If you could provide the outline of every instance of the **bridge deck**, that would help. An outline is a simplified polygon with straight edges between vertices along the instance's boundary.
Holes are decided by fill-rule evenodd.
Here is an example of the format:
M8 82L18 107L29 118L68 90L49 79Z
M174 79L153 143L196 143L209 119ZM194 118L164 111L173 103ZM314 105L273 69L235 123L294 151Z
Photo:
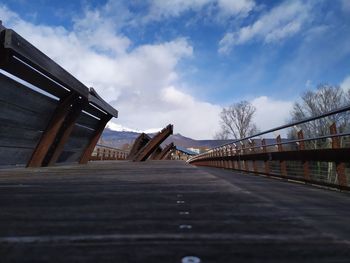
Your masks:
M55 167L51 168L4 170L0 171L0 262L181 262L185 256L195 256L204 262L349 262L350 250L350 195L287 182L222 170L198 168L176 161L155 161L143 163L119 162L92 163L86 166ZM182 262L199 262L194 257Z

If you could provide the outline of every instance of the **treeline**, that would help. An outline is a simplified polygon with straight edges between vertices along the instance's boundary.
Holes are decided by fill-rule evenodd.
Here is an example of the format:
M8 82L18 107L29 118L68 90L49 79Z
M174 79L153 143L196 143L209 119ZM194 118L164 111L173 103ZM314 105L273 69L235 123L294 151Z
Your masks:
M326 84L321 84L314 90L310 90L303 93L298 101L294 103L289 119L285 121L289 123L296 122L311 117L317 116L330 111L346 106L350 104L350 90L344 90L340 87ZM223 109L220 114L220 129L215 136L216 139L239 139L253 135L259 131L254 121L254 116L256 109L252 104L247 101L241 101ZM338 134L350 130L350 112L344 112L336 114L321 119L298 125L298 126L288 130L288 137L291 139L297 138L297 132L302 130L305 138L321 137L330 133L329 128L335 122ZM313 142L312 148L317 148L321 144L328 143L324 140L321 140Z

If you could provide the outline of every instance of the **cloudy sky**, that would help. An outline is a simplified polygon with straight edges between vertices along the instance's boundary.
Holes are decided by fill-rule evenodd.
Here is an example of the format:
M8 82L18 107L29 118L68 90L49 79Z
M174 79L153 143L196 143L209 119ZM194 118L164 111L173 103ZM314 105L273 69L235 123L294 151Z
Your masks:
M240 100L248 100L257 107L255 122L261 130L286 123L292 105L306 89L314 89L320 82L350 88L350 0L291 0L287 1L259 0L0 0L0 18L5 26L13 29L69 71L87 86L94 87L103 98L119 110L120 117L113 120L112 127L124 127L137 130L147 130L164 127L169 123L175 124L175 131L187 136L199 139L211 138L219 128L219 114L222 108Z

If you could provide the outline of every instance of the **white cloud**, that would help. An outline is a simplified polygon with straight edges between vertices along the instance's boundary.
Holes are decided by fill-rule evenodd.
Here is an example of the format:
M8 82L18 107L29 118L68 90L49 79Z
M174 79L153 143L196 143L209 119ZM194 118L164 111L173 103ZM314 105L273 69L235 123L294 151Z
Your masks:
M350 12L350 1L348 0L340 0L342 9L344 12Z
M350 75L348 76L344 79L340 85L341 88L346 92L350 90Z
M218 118L220 107L198 100L179 88L185 85L179 77L177 66L181 60L192 56L193 48L185 38L179 38L166 42L154 44L142 45L130 50L130 40L126 37L115 31L115 25L108 18L104 20L101 14L108 11L87 10L84 18L74 20L73 32L61 27L51 27L43 25L36 25L22 19L15 13L4 6L0 6L0 14L6 27L12 28L70 72L89 87L94 87L101 96L119 110L119 118L113 122L137 130L146 130L163 127L170 123L174 124L175 131L194 138L210 139L218 128Z
M230 32L226 33L219 43L219 53L227 53L236 45L240 45L255 39L261 40L267 43L276 42L293 35L300 31L303 26L311 16L311 5L300 1L285 1L285 2L275 7L267 13L262 16L252 24L241 28L235 32Z
M257 109L256 113L254 117L254 120L260 130L262 131L277 127L287 123L290 117L291 109L292 111L293 102L289 101L284 101L272 99L265 96L254 98L251 102Z
M245 14L249 13L255 6L256 5L254 1L252 0L233 0L235 1L229 0L218 0L218 6L219 6L222 13L230 15Z
M145 19L146 21L153 20L159 20L163 18L173 17L177 17L181 15L185 12L190 10L195 11L199 11L207 7L208 7L215 11L218 16L226 16L245 15L251 11L255 6L254 0L154 0L150 2L150 9L149 13Z

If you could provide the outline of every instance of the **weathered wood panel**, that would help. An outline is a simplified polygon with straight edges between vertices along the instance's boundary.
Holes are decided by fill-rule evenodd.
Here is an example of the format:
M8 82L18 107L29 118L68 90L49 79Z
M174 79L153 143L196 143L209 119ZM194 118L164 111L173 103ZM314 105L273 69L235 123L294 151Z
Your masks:
M0 145L1 149L0 154L0 165L14 165L18 164L25 165L29 160L33 151L38 143L41 137L43 131L47 126L52 114L57 106L58 101L44 95L25 86L0 73L0 124Z
M77 123L84 126L94 129L95 129L99 126L100 120L99 120L88 115L83 112L82 112L77 120Z
M87 98L89 93L88 88L79 81L60 66L47 56L11 29L7 29L5 32L5 40L4 47L11 50L17 56L24 60L32 66L43 73L47 74L51 78L68 88L72 89Z
M100 118L104 118L108 115L104 112L103 112L95 107L96 106L93 106L89 103L84 109L84 111L88 112L90 114L94 115L94 116L99 118L102 119Z
M0 145L0 166L4 166L17 165L25 166L29 159L30 159L33 149L29 148L9 147L1 147Z
M92 136L93 136L95 131L81 126L76 124L72 132L70 137L64 147L64 149L57 162L59 163L66 162L78 162L80 157L90 141Z
M0 73L0 87L1 91L0 96L0 100L9 103L20 106L21 108L29 110L32 114L41 114L42 117L45 117L42 115L50 115L55 109L57 107L58 101L31 89Z
M67 94L70 92L61 86L50 79L39 73L33 69L29 67L22 62L15 58L7 51L8 59L7 63L2 63L0 58L0 67L6 71L31 84L59 98L67 96Z
M30 148L34 149L36 146L42 134L42 132L40 131L25 129L20 128L16 127L7 126L6 124L2 124L0 130L0 146L3 147L21 147Z

